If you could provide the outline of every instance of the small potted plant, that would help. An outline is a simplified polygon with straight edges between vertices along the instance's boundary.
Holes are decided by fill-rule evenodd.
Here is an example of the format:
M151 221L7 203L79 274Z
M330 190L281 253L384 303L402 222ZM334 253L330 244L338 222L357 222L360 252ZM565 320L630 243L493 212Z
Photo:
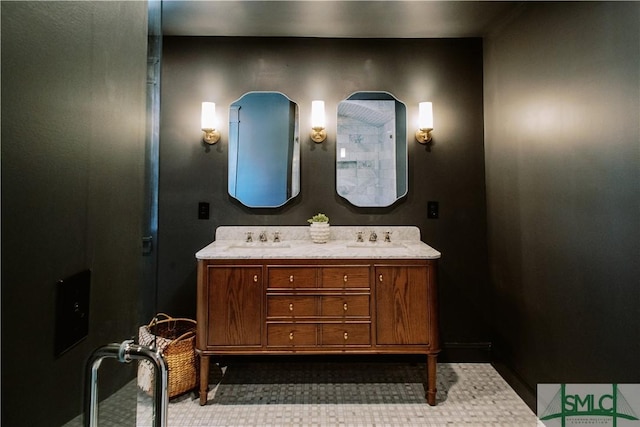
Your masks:
M312 217L307 220L310 224L310 234L311 238L314 243L325 243L329 240L330 234L330 228L329 219L326 215L322 213L318 213Z

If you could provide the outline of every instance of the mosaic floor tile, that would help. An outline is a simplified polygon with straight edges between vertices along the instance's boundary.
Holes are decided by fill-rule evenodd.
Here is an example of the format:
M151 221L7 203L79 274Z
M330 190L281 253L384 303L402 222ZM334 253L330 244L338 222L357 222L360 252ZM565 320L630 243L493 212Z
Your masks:
M208 405L200 406L195 393L188 393L171 399L168 410L168 427L227 426L258 426L262 427L325 426L445 427L454 426L483 427L535 427L541 425L533 413L490 364L474 363L470 364L438 363L437 406L428 406L425 401L426 370L423 364L378 362L371 363L305 362L233 362L227 365L212 364ZM137 390L134 380L100 405L100 426L125 426L152 427L153 403L150 397ZM130 408L132 399L137 399L137 409L129 410L127 422L123 408ZM82 420L79 416L64 427L82 427Z

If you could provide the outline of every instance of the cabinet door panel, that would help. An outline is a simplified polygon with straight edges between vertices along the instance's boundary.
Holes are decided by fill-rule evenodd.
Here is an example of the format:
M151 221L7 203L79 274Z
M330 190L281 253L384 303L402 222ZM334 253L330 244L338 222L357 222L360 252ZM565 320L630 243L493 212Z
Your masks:
M317 326L314 324L267 324L267 342L268 346L282 346L286 347L305 346L317 346Z
M325 267L321 269L321 286L327 288L367 288L370 286L369 277L369 270L368 266L362 267Z
M376 323L377 343L383 345L429 345L428 284L427 267L417 266L400 266L398 267L376 267Z
M267 298L267 317L280 317L313 316L317 314L317 298L312 296L282 295L275 296L270 294Z
M370 324L322 324L322 345L330 346L341 345L339 346L360 345L370 345Z
M321 315L326 316L346 317L353 316L369 316L369 295L337 295L335 296L325 296L321 297Z
M299 267L269 267L268 273L269 277L269 288L311 288L316 287L317 272L317 268Z
M255 346L261 344L261 336L262 314L261 306L262 296L262 269L258 267L209 267L208 272L209 299L208 306L208 345L225 346Z

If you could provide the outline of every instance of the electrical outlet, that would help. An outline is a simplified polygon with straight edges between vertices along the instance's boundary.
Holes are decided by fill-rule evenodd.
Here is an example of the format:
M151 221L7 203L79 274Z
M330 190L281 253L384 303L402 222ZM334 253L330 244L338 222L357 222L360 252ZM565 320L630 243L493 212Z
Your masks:
M438 219L439 217L439 202L435 201L428 201L427 206L427 217L430 219Z
M198 207L198 219L204 220L208 220L210 216L210 204L207 202L199 202Z
M87 336L89 327L90 282L91 274L91 270L85 270L63 280L58 281L56 288L56 314L54 350L56 356L60 355L68 350Z

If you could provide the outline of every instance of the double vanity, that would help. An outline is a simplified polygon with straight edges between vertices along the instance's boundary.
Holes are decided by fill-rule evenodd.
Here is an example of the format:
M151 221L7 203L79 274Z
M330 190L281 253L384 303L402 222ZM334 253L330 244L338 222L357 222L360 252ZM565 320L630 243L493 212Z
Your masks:
M200 356L200 404L205 405L207 398L210 356L224 355L426 354L428 380L426 398L430 405L436 404L436 361L439 350L436 269L440 252L421 242L419 228L399 226L368 227L332 226L328 243L314 244L309 236L309 227L297 226L265 227L219 227L216 231L215 241L196 253L198 264L196 349Z

